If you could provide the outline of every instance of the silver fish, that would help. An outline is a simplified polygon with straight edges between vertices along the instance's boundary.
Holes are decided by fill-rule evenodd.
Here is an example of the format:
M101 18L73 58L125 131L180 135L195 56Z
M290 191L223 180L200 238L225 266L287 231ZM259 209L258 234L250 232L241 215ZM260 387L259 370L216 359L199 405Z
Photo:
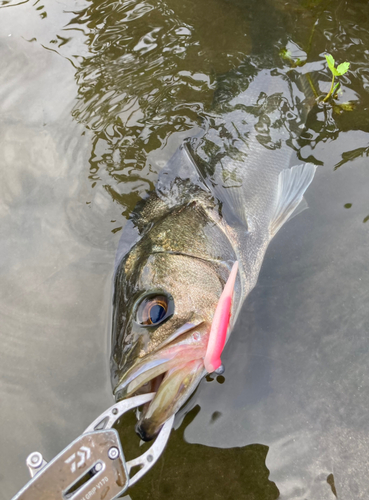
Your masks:
M254 79L245 91L241 92L210 118L210 125L202 136L181 146L161 173L154 192L139 206L125 227L118 252L114 286L111 369L114 392L118 400L141 391L157 391L155 398L143 411L136 428L142 439L148 440L154 437L166 420L181 407L194 391L205 374L204 360L214 313L233 264L238 261L239 269L234 289L228 339L243 303L256 283L268 244L285 222L300 210L304 193L314 177L316 167L308 163L290 166L296 142L303 126L309 103L297 85L262 70Z

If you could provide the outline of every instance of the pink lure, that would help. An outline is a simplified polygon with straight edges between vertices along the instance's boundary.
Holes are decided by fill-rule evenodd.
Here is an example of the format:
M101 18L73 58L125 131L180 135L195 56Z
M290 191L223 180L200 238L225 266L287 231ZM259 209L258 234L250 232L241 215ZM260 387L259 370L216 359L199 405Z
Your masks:
M211 373L221 366L221 361L220 357L224 348L227 336L227 331L229 326L233 293L238 269L238 261L236 261L233 266L230 274L220 298L216 309L211 327L206 353L204 359L205 368L209 374Z

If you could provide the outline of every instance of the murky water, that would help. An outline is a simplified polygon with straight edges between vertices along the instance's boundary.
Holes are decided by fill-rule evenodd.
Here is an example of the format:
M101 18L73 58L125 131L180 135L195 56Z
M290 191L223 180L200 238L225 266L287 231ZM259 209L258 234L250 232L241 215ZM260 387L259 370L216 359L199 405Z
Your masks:
M112 402L109 368L109 325L111 309L111 282L118 237L129 213L154 185L158 173L183 139L215 124L223 102L247 88L249 80L266 71L287 80L297 72L318 71L321 92L330 88L323 52L329 51L339 62L351 61L350 71L340 79L342 91L335 107L314 107L301 138L289 144L295 149L293 162L308 160L320 165L306 196L310 208L285 225L269 246L257 287L248 299L224 356L225 380L203 381L185 411L191 410L173 435L162 459L130 494L131 499L297 499L322 500L367 498L369 493L369 313L368 309L369 173L369 5L366 1L272 0L224 0L64 1L29 1L0 0L0 338L0 467L1 499L10 499L28 480L24 457L38 449L50 460ZM284 47L307 64L294 69L279 54ZM124 431L124 445L128 450L136 440L131 423ZM353 102L350 112L338 104Z

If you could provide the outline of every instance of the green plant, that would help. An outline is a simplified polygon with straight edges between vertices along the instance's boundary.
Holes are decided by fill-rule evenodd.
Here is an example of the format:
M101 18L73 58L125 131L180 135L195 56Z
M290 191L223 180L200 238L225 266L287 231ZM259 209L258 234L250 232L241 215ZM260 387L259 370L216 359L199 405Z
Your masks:
M307 60L303 61L299 58L293 58L291 51L290 51L286 48L282 48L279 53L280 57L287 62L292 68L301 67L305 65Z
M334 85L335 77L341 76L343 75L348 71L350 64L349 62L345 62L338 65L336 69L335 65L335 61L332 55L330 54L326 54L328 55L325 55L327 62L329 68L332 74L332 78L331 87L328 93L324 99L323 98L323 102L326 102L330 97L334 95L340 84L336 82L336 85Z

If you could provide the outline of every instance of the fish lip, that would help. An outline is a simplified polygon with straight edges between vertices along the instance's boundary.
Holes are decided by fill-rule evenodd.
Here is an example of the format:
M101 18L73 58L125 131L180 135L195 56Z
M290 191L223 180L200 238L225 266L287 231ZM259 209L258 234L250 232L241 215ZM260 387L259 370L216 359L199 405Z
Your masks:
M177 412L182 405L189 399L196 390L200 381L206 373L202 359L197 359L192 362L186 363L171 370L165 375L162 384L164 384L163 391L161 385L154 397L143 410L135 427L136 432L143 441L151 441L158 433L167 419ZM175 390L172 393L169 399L165 402L165 396L173 390L173 385ZM176 382L176 372L183 375ZM160 404L155 405L158 397ZM154 408L151 407L153 402Z
M164 357L153 360L144 358L127 371L113 391L116 401L121 400L132 395L146 383L154 379L160 374L154 375L146 381L141 384L138 384L133 390L129 390L130 384L133 384L136 379L151 370L154 370L162 365L168 365L172 360L174 365L177 360ZM153 354L158 355L164 348L168 348L172 342L173 342L183 335L203 324L205 320L198 320L200 321L186 323L180 327L171 335L156 349L151 352L149 356ZM161 374L165 373L168 370L162 370Z
M139 384L130 390L129 386L135 382L139 376L144 374L159 367L159 366L168 364L170 360L166 358L163 358L159 360L149 361L145 361L135 366L135 371L133 377L128 376L116 387L113 393L117 401L123 399L132 395L146 383L152 380L161 373L165 373L166 370L164 370L160 373L158 375L154 375L146 381ZM127 372L129 375L130 371Z

